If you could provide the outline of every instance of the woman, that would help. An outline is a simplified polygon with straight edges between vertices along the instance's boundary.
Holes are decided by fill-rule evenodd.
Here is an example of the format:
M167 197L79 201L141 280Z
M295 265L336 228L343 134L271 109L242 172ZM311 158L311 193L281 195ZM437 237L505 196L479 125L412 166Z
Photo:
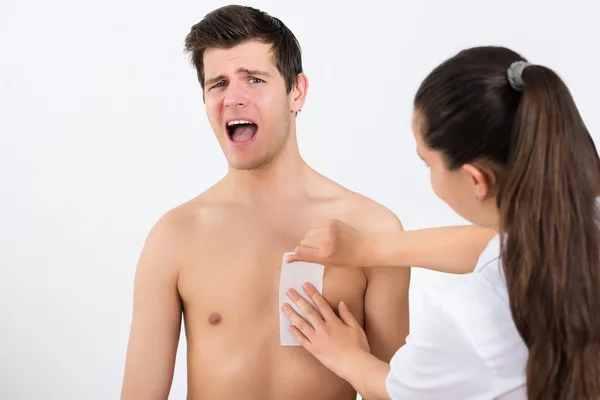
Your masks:
M412 326L406 345L397 352L389 365L370 355L364 333L344 304L339 305L339 319L312 286L305 289L321 313L316 313L299 295L289 295L311 324L307 323L289 307L283 307L298 341L322 363L352 384L365 399L577 399L600 399L600 271L597 202L600 179L599 159L593 142L563 81L551 69L527 63L519 54L501 47L479 47L462 51L433 70L419 88L414 101L413 131L419 155L431 170L431 184L436 194L459 214L479 226L494 229L497 233L480 257L474 272L460 276L459 286L430 300L420 312L420 324ZM394 237L368 235L334 220L311 230L288 261L305 260L332 266L386 266L413 265L418 252L437 252L438 241L427 241L427 232L405 232Z

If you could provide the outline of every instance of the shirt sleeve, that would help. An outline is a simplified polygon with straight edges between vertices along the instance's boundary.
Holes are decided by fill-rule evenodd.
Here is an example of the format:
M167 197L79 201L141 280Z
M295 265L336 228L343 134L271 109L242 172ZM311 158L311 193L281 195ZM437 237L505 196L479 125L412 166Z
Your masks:
M431 298L425 299L424 306L421 310L420 322L411 327L411 332L406 340L406 344L396 352L390 363L390 371L386 379L386 388L391 400L440 400L447 399L476 400L489 399L493 397L490 393L492 386L492 377L476 350L475 346L465 330L447 307L441 301Z

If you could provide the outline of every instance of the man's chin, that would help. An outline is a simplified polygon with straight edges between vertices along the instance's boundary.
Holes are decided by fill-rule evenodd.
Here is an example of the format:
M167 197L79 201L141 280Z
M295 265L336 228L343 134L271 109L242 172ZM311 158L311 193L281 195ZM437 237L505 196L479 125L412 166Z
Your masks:
M263 168L268 164L268 160L258 159L254 159L252 160L228 160L230 168L235 170L244 171L254 171L259 170Z

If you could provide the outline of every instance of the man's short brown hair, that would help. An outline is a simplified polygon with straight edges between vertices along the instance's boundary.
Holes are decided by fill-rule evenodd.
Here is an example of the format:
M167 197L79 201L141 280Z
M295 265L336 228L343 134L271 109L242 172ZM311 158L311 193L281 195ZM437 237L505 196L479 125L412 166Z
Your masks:
M228 49L243 43L253 40L272 45L274 64L284 78L288 94L296 84L298 75L303 72L300 46L294 34L278 19L263 11L247 6L229 5L217 9L209 13L198 23L194 25L185 40L185 51L191 55L191 60L197 71L199 81L203 90L205 77L203 59L205 50L211 48Z

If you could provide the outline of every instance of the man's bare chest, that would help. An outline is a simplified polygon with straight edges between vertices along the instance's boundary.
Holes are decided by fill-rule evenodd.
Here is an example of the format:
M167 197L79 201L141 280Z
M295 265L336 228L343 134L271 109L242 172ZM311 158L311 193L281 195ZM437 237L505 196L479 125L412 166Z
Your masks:
M279 317L279 296L281 288L280 283L284 253L292 251L302 238L306 230L303 224L299 224L293 229L284 225L279 226L267 223L250 225L247 221L240 221L234 226L226 225L214 229L211 235L203 235L199 237L196 247L187 252L187 256L181 268L178 284L185 308L192 310L197 317L209 319L212 314L217 313L225 320L236 319L241 325L248 322L245 320L261 321L266 325L277 325ZM325 267L323 275L323 295L335 310L342 299L354 310L358 319L362 321L362 301L366 285L366 279L362 269Z

